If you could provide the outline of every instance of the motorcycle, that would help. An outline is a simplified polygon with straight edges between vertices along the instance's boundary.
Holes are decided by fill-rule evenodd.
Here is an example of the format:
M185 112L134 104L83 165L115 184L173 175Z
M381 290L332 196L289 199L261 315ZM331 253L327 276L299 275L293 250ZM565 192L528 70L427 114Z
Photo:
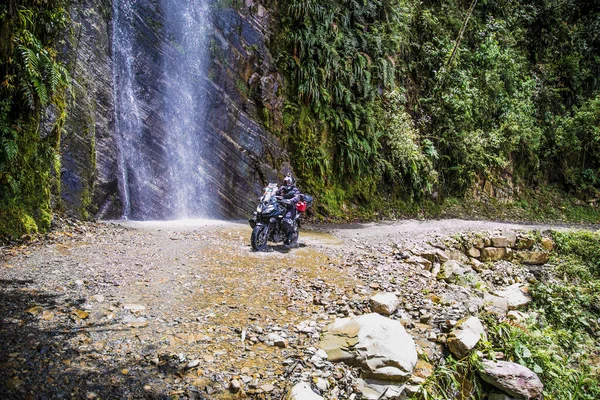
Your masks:
M307 205L307 198L312 199L309 195L301 195L301 200L297 202L295 206L297 211L293 219L291 228L284 226L284 217L288 211L288 207L292 206L290 200L286 200L276 195L278 188L277 183L270 183L265 189L263 195L260 197L258 206L253 218L249 219L249 223L252 229L251 240L252 249L256 251L264 251L267 247L267 241L278 243L282 242L286 245L291 246L296 244L299 236L300 222L300 214L306 211ZM289 230L287 229L291 229L291 234L288 236Z

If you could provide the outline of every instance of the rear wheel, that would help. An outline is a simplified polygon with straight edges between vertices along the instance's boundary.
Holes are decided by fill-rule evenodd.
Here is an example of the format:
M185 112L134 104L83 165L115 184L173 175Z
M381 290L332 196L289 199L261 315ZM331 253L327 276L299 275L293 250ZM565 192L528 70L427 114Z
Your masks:
M256 251L264 251L266 248L269 234L269 230L268 226L262 225L256 225L253 229L251 236L251 244L252 248Z
M293 228L292 229L292 233L288 235L288 236L284 242L284 244L290 246L294 246L297 244L299 235L299 227L297 222L294 222Z

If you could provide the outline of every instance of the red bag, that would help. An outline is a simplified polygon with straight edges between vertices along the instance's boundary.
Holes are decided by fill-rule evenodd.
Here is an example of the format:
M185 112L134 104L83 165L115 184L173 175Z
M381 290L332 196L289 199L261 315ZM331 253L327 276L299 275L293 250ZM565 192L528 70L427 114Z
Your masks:
M296 204L296 209L300 212L305 212L307 207L307 206L306 202L302 201L298 201Z

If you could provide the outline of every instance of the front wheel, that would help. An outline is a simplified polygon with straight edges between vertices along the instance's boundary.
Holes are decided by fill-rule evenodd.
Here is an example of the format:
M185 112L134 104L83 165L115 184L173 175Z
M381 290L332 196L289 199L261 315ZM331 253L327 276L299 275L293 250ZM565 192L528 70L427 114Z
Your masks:
M264 225L257 225L252 229L251 240L251 245L254 251L264 251L266 248L269 234L269 230L268 226Z

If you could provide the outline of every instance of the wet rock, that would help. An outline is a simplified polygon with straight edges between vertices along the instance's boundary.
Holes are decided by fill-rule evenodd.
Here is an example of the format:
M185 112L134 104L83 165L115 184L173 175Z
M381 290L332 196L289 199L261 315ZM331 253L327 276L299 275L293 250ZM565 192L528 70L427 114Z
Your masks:
M507 299L509 309L512 310L520 308L525 306L532 301L531 297L527 293L528 287L517 283L510 286L503 290L497 291L496 295Z
M389 315L393 314L396 310L399 304L399 300L395 294L391 293L378 293L370 298L370 304L372 311L384 315Z
M447 345L451 352L459 358L462 358L469 354L470 352L476 345L482 337L486 338L485 330L480 320L476 317L471 316L460 320L450 333L447 340Z
M328 326L319 347L327 352L328 360L332 362L344 362L350 365L356 365L360 367L363 373L364 377L396 382L404 382L409 378L417 361L416 347L413 339L405 330L399 322L373 313L351 318L338 319Z
M323 397L317 394L313 391L308 383L304 382L300 382L292 387L287 393L284 400L323 400Z
M543 385L538 376L528 368L516 363L503 361L498 361L484 360L479 374L483 380L500 389L510 395L518 399L543 399Z

